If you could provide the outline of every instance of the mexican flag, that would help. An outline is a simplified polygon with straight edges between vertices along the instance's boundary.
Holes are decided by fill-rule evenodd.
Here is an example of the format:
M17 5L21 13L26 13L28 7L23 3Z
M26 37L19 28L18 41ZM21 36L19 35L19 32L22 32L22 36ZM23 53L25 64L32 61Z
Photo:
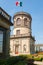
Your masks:
M22 2L17 1L16 4L16 6L21 6L22 8Z

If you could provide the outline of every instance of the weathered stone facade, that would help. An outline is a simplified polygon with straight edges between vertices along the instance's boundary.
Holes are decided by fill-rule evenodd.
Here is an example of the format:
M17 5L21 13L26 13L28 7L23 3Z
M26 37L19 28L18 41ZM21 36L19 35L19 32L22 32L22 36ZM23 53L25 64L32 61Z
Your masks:
M13 34L10 38L10 55L15 56L13 55L26 54L32 54L36 51L34 51L34 46L35 40L33 36L32 36L31 23L32 20L31 15L25 12L19 12L15 14L13 18L14 23L14 27Z

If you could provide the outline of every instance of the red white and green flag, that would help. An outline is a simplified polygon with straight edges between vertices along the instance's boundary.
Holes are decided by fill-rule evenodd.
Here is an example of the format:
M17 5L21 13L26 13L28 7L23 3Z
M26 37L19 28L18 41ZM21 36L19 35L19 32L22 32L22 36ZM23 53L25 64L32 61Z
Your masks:
M16 6L21 6L22 8L22 2L17 1L16 4Z

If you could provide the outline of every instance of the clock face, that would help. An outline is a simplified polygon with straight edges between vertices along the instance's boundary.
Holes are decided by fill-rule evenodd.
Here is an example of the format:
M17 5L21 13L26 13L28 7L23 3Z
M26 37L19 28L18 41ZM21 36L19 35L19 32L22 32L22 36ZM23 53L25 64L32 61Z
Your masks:
M21 24L21 19L19 17L16 22L18 26L19 25Z

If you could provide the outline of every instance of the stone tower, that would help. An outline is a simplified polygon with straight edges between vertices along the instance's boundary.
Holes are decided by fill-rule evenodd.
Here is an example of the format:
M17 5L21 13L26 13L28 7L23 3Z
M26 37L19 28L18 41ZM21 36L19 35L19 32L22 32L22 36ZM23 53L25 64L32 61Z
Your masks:
M34 52L34 45L35 41L34 37L32 37L31 23L32 20L31 15L25 12L17 12L14 16L13 18L14 24L13 36L11 36L10 41L11 54L10 52L11 55L26 54L33 54Z

